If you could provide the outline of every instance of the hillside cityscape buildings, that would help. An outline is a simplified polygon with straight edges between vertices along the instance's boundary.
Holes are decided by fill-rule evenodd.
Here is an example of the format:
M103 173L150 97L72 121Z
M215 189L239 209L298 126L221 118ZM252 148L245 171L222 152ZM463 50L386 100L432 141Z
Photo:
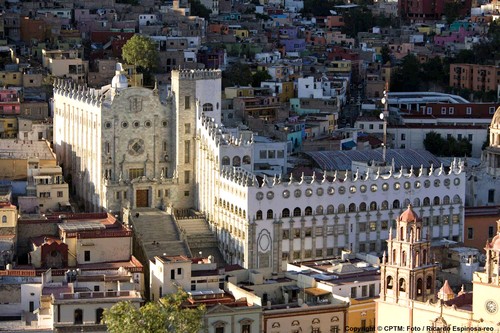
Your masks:
M413 331L500 331L499 309L500 291L500 133L499 4L495 1L432 2L388 1L319 2L314 0L204 0L6 1L0 1L0 222L0 330L12 332L105 332L107 311L124 301L136 309L181 290L187 293L182 309L204 305L201 333Z

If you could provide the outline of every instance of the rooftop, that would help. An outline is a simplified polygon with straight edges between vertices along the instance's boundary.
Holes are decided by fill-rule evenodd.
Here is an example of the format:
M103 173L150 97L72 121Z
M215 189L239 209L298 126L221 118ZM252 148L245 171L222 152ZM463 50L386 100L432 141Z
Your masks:
M2 139L0 142L0 159L19 159L38 158L44 160L55 160L56 158L47 141L43 140L36 141L30 140L6 139Z

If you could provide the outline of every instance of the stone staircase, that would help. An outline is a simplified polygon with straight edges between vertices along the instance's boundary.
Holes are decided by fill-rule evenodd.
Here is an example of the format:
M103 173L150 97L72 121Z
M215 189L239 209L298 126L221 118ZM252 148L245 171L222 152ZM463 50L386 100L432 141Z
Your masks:
M194 257L207 257L211 254L214 258L214 261L219 264L223 264L224 260L219 250L217 239L209 227L208 223L204 218L198 217L176 217L177 223L182 235L187 242L193 256Z

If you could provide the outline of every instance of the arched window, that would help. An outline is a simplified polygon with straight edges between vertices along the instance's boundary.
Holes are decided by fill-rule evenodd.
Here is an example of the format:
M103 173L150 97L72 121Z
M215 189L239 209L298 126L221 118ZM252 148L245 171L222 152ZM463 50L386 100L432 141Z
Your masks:
M209 111L213 111L213 105L210 103L207 103L203 104L203 111L205 112Z
M222 165L230 165L230 158L228 156L224 156L222 159Z
M316 210L316 214L319 215L323 214L323 206L319 205L320 206L317 206Z
M258 210L256 213L256 220L262 220L263 215L261 210Z
M392 208L393 206L393 210L394 209L400 208L400 201L398 200L394 200L393 203Z
M332 205L328 205L327 208L327 214L333 214L334 212L334 206Z
M392 260L392 264L396 264L396 249L393 249L392 258L391 258Z
M349 212L356 212L356 205L353 203L351 203L348 208L349 210Z
M344 204L340 204L338 208L338 213L345 213L345 206Z
M267 212L267 219L273 219L274 213L273 215L273 210L269 209Z
M427 265L427 250L425 249L423 250L422 261L422 265Z
M312 208L309 206L308 205L305 209L305 215L308 216L312 215Z
M250 156L246 155L243 158L243 164L246 165L251 164L251 160Z
M447 194L446 196L444 196L443 200L443 204L447 205L450 204L450 198Z
M282 217L289 217L290 215L290 210L287 208L286 208L282 210Z
M417 280L417 296L422 296L423 294L423 282L421 278L420 278L418 279Z
M430 276L427 276L426 283L426 289L427 293L431 292L432 291L432 287L433 281L432 276L428 275Z
M433 205L439 205L440 203L440 198L437 196L435 196L433 200Z
M235 167L237 167L241 166L241 158L238 156L234 156L233 159L233 164L231 164Z
M392 276L388 276L386 279L386 287L387 289L391 289L392 291L393 287L393 280Z
M419 207L420 205L420 200L419 198L415 198L414 201L413 206L415 207Z
M296 207L293 212L293 216L296 217L302 216L301 215L301 209L298 207Z
M410 203L410 199L406 198L404 201L404 203L403 207L408 207L409 206L411 202Z
M453 203L457 204L461 203L461 199L459 195L455 195L453 198Z
M381 205L381 209L383 210L387 210L389 206L388 201L386 200L384 200Z
M405 240L404 229L403 227L400 227L400 238L399 240L403 241Z
M423 206L429 206L430 204L430 199L429 197L425 197L423 200Z
M406 266L407 259L406 252L407 251L402 251L402 265L405 266Z
M74 312L74 324L83 324L83 310L81 309L75 309Z
M365 202L361 202L363 203L360 203L359 207L359 211L363 211L362 212L366 211L367 206Z
M405 292L406 290L406 282L404 278L400 278L399 281L399 291L401 292Z
M373 200L370 204L370 210L373 211L377 210L377 203L374 201Z
M420 266L420 252L417 250L415 253L415 266Z
M95 322L96 324L100 324L102 320L103 316L103 311L105 311L101 308L97 308L99 309L96 309L96 318Z
M7 217L8 216L4 215L2 217L2 223L7 223Z

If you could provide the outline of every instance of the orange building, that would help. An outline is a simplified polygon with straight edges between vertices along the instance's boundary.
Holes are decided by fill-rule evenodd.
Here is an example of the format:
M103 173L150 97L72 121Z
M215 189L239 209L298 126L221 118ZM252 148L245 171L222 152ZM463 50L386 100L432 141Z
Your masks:
M484 253L484 244L486 240L489 240L497 234L498 230L496 230L497 226L497 220L499 220L500 212L500 206L489 206L485 207L465 207L464 234L464 246L480 249Z
M450 64L450 86L463 89L469 89L473 91L484 91L497 90L498 84L500 84L500 66L469 64Z

